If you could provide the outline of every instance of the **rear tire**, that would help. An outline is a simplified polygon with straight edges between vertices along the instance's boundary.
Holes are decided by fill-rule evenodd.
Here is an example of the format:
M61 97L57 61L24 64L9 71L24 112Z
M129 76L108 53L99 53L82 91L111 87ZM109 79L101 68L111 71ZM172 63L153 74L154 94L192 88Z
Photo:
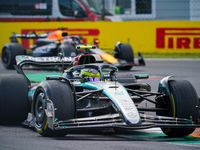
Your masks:
M55 117L59 120L66 120L74 118L75 114L75 103L73 95L71 89L68 84L64 83L60 81L48 80L50 81L45 81L40 84L36 90L35 94L34 95L34 100L32 106L32 112L34 125L37 132L43 136L50 137L64 136L68 133L66 132L61 130L57 131L54 131L49 128L47 122L47 117L45 111L47 98L48 98L53 102L54 106L56 109L55 113Z
M191 115L193 121L197 121L199 117L198 110L199 109L196 109L196 105L197 107L199 102L197 94L194 88L191 84L191 83L185 80L172 80L170 81L169 82L169 89L171 94L172 100L173 101L168 103L173 106L170 106L170 111L167 116L185 118L190 119ZM182 137L190 134L193 132L195 128L161 128L164 133L170 137ZM163 115L161 114L159 113L159 115Z
M1 74L0 77L0 124L5 125L17 125L19 124L27 118L29 110L28 93L28 85L27 80L23 75L15 74Z
M14 67L15 66L12 66L16 64L15 56L20 55L24 55L25 53L24 49L21 44L17 43L8 43L6 44L5 44L2 50L1 57L2 62L3 66L7 69L13 69Z

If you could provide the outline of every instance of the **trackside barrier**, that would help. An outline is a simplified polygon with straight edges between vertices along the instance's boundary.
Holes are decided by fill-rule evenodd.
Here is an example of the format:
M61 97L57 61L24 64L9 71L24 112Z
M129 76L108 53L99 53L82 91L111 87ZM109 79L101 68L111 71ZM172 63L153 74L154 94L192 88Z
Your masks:
M14 32L23 34L28 33L32 31L36 31L38 33L42 33L46 31L52 31L60 27L65 27L69 29L69 34L74 35L78 34L82 36L84 43L93 44L93 41L97 39L100 41L99 46L101 48L104 50L108 50L113 49L116 42L120 41L124 43L130 43L135 53L139 52L146 53L200 53L200 21L134 21L112 22L107 22L101 21L99 22L15 22L17 23L9 22L1 22L0 25L1 40L0 41L0 48L2 48L5 43L9 42L9 37L11 36L11 32ZM34 44L35 40L29 39L19 40L23 45L26 48Z

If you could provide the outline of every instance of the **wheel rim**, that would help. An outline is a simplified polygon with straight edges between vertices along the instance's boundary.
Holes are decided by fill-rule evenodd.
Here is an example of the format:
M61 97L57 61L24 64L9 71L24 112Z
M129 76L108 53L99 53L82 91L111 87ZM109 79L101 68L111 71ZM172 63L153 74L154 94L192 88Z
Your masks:
M35 125L40 128L41 127L45 124L46 120L45 109L46 98L44 93L42 91L39 95L38 93L38 97L37 95L34 111L34 115Z
M11 58L10 51L8 48L5 48L2 52L2 62L7 65L9 62Z

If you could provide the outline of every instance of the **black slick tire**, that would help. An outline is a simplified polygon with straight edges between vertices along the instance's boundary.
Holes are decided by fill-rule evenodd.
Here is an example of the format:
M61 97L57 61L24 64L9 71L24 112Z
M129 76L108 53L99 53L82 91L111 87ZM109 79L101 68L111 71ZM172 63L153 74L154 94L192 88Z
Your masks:
M199 117L198 111L199 110L195 108L200 104L198 104L199 102L197 94L194 88L191 84L191 83L185 80L173 80L169 81L169 88L171 96L172 102L168 103L172 105L170 107L170 111L168 114L169 116L174 117L184 118L191 119L194 121L197 121ZM182 137L191 134L194 130L196 128L161 128L164 133L170 137Z
M134 62L134 55L133 50L130 44L126 43L124 43L120 45L121 50L120 54L121 52L121 59L126 60L128 62Z
M119 49L114 50L117 51L117 56L118 54L119 59L127 61L129 63L135 64L134 63L134 55L133 50L130 44L126 43L123 43L119 45ZM130 70L132 67L132 65L126 65L124 66L119 66L118 68L121 70Z
M15 56L20 55L26 54L25 53L25 51L21 44L17 43L8 43L6 44L5 44L2 50L1 56L1 60L3 65L6 69L13 69L14 67L13 65L17 64L16 63Z
M74 118L75 114L75 103L73 95L71 89L69 85L60 81L49 80L47 81L43 81L37 88L34 95L34 98L32 106L32 112L34 125L37 132L43 136L48 137L53 137L64 136L68 133L66 132L61 130L55 131L52 130L48 127L47 118L45 111L47 98L48 98L53 102L54 106L54 108L56 108L55 114L55 118L59 120L65 120Z
M1 74L0 77L0 124L7 125L17 125L24 121L27 117L29 109L28 94L28 84L26 79L23 75L15 74Z

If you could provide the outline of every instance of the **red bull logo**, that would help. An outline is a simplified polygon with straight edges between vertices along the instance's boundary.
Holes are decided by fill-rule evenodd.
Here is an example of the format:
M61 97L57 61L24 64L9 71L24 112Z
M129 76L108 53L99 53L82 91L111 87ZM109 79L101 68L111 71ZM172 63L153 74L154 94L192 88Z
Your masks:
M156 48L163 49L167 48L168 49L200 49L200 28L157 28L156 31Z
M87 44L88 40L88 38L93 39L93 41L98 39L98 37L97 37L100 33L99 29L67 29L67 30L69 33L69 35L78 35L83 37L82 42L83 44ZM40 34L46 32L51 32L56 30L58 29L22 29L21 32L21 34L25 34L33 32L33 31L37 33L38 34ZM29 46L34 44L35 43L37 39L22 39L22 43L23 47L27 49L28 47L29 49Z

